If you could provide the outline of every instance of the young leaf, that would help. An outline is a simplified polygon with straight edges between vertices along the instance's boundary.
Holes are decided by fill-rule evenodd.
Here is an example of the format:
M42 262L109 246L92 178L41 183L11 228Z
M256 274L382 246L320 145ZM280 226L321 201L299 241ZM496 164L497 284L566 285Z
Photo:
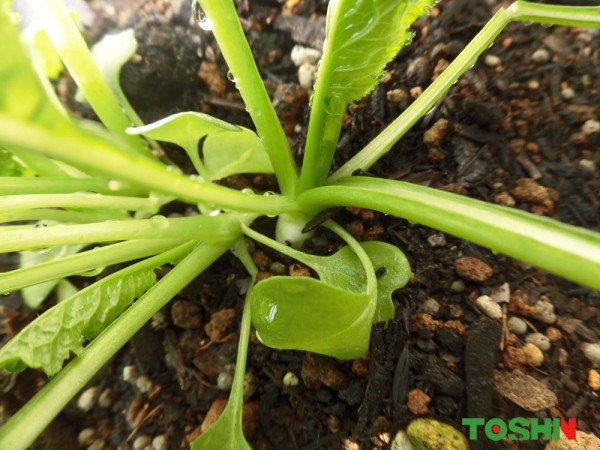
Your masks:
M288 256L298 260L315 270L322 281L357 294L364 293L367 280L365 269L356 254L350 246L344 247L334 254L326 257L310 255L286 246L263 235L247 227L243 227L245 233L254 239ZM381 242L362 242L361 246L367 254L372 263L374 270L380 274L377 278L377 306L373 321L386 321L394 317L395 311L391 298L392 293L407 284L410 274L410 265L402 251L393 245Z
M327 176L338 140L342 120L347 104L368 94L376 85L383 76L385 66L411 38L408 28L417 18L425 14L435 0L331 0L327 14L326 35L323 56L319 65L312 104L313 108L310 119L305 154L299 182L299 190L304 191L322 183Z
M413 36L407 30L415 20L427 13L427 8L434 4L436 0L332 0L329 5L326 28L326 37L323 60L317 77L326 76L328 96L342 98L348 103L367 95L376 85L383 76L385 66L398 52L400 48L408 44ZM328 70L330 73L322 74L321 70Z
M187 153L199 174L208 181L216 180L237 173L272 173L273 169L260 138L253 132L247 129L233 125L205 114L193 112L186 112L173 115L149 125L128 129L129 134L140 134L155 139L174 143L182 147ZM203 162L199 151L198 142L206 135L206 139L203 145Z
M146 268L134 272L129 267L125 276L118 272L94 284L48 310L30 324L0 350L0 368L12 372L22 371L26 367L41 368L49 377L59 372L64 362L72 352L78 355L83 351L82 340L94 338L133 302L155 283L156 278L153 270Z
M257 284L252 295L252 319L259 337L264 344L274 348L305 350L345 359L357 358L365 354L368 349L369 337L376 304L367 293L359 294L307 277L272 277Z

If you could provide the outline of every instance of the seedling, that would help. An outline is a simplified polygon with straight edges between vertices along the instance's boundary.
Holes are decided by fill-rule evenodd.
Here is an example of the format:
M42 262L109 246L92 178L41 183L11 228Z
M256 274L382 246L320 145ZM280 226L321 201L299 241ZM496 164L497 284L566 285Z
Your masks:
M550 6L518 1L497 13L465 49L412 105L359 153L333 174L329 174L342 119L348 104L368 94L380 80L385 66L410 39L409 26L431 6L434 0L330 0L327 22L327 38L316 82L304 158L299 174L290 149L255 65L231 0L198 0L201 26L212 30L256 128L256 132L195 112L178 114L149 125L142 125L115 82L121 63L97 64L61 1L30 2L51 42L105 127L75 120L65 111L33 66L20 41L8 0L0 2L0 141L2 162L0 184L0 252L52 252L16 270L0 274L0 293L35 286L132 260L140 261L95 282L42 314L0 350L0 368L15 373L27 367L42 368L53 379L0 429L0 448L27 448L79 390L135 333L175 295L222 254L233 247L252 278L242 318L236 371L230 401L219 421L192 444L193 448L249 448L241 430L244 373L251 319L261 340L271 347L313 351L341 358L357 358L367 351L371 324L395 316L390 294L405 284L411 269L399 249L384 243L359 243L339 225L321 214L333 206L354 206L376 210L426 225L532 264L589 287L600 290L600 235L538 216L417 185L371 177L351 176L357 169L366 170L387 152L443 95L511 21L590 27L600 27L600 7ZM253 286L257 270L244 244L244 235L311 266L321 279L274 277ZM310 255L281 242L302 243L304 227L321 223L349 244L327 258ZM275 173L281 193L238 191L211 182L230 175L250 172ZM153 139L176 143L186 151L198 174L189 176L155 156L159 147ZM157 214L161 206L175 199L198 206L199 215L170 219ZM261 215L278 216L278 242L251 229L252 222ZM30 296L30 304L37 306L48 293L48 285ZM155 270L168 263L174 267L157 282ZM135 49L131 33L123 35L122 49ZM22 225L23 221L34 221L37 225Z

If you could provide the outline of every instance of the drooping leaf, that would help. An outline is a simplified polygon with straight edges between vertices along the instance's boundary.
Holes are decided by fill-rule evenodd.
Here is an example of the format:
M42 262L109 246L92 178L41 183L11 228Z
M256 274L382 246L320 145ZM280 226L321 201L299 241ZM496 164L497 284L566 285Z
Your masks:
M368 349L369 337L376 304L367 293L358 294L321 281L306 277L273 277L262 281L255 286L252 298L252 318L259 337L264 344L274 348L304 350L345 359L357 358L365 354Z
M147 268L137 271L130 271L126 276L116 273L99 281L48 310L32 322L0 350L0 368L12 372L19 372L26 367L41 368L49 377L57 373L71 353L78 355L83 351L82 340L94 338L133 302L155 283L156 277L153 270Z
M236 173L272 173L273 169L267 155L261 140L255 133L247 129L233 125L205 114L194 112L186 112L173 115L149 125L128 129L129 134L140 134L155 139L174 143L182 147L187 153L199 174L211 181ZM202 148L204 160L203 162L198 147L200 139L207 136Z
M320 68L330 68L332 74L326 74L331 81L328 87L329 96L342 98L348 103L364 96L372 90L383 76L385 66L398 52L402 47L410 42L412 35L407 30L415 20L427 13L427 8L434 4L436 0L332 0L329 5L326 28L326 37L323 58L331 58L331 63L321 63Z

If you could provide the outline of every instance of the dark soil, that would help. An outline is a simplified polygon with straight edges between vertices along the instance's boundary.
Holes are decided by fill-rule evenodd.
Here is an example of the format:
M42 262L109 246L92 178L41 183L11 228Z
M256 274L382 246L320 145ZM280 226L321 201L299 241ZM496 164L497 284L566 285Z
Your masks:
M337 213L336 219L361 240L381 240L395 244L408 255L413 272L409 285L395 293L396 318L387 328L375 326L369 356L357 361L342 361L294 351L277 352L252 339L247 369L257 390L246 402L247 436L255 449L381 449L416 416L433 417L461 429L462 417L577 417L577 428L600 437L600 401L589 380L593 364L581 353L581 343L600 341L600 294L527 265L442 233L376 212L348 208ZM369 171L374 175L421 184L510 206L590 229L600 230L600 132L585 133L584 122L600 119L600 42L597 31L512 24L469 72L462 77L439 104ZM88 385L100 398L84 413L74 400L37 442L35 448L142 449L156 436L164 436L167 449L187 448L208 416L229 395L216 386L234 366L243 298L239 293L248 277L233 255L224 255L145 327ZM133 25L139 44L137 63L124 67L123 88L146 123L181 110L202 111L244 126L252 126L233 84L226 80L227 69L211 34L189 24L189 2L158 0L147 2L90 1L99 14L89 40L107 32ZM414 41L389 66L388 74L374 92L349 108L342 132L335 167L339 167L403 111L491 17L497 2L492 1L442 0L431 16L416 23ZM258 64L300 161L308 120L308 94L300 88L290 53L295 44L317 47L322 38L326 1L312 0L238 0L239 11ZM558 403L532 412L524 409L494 387L494 369L506 373L519 369L536 379L558 397ZM43 374L28 370L17 376L3 376L1 405L10 414L47 381ZM505 321L514 316L526 320L529 334L536 331L549 337L551 345L536 368L524 354L525 338L509 332ZM264 277L303 269L269 249L254 245L254 256ZM508 282L510 302L503 305L502 320L489 319L474 301ZM6 337L36 316L15 303L4 311ZM493 442L483 439L472 443L473 448L543 448L543 442ZM272 189L272 178L247 176L228 179L231 186ZM307 245L312 252L329 253L340 244L332 235L321 233ZM550 302L557 318L547 320L535 313L541 302ZM298 386L285 386L282 380L289 371L300 379ZM187 164L178 149L166 149L172 161ZM182 205L174 205L163 213L183 212ZM261 224L267 231L273 224L267 219ZM69 91L73 83L61 80Z

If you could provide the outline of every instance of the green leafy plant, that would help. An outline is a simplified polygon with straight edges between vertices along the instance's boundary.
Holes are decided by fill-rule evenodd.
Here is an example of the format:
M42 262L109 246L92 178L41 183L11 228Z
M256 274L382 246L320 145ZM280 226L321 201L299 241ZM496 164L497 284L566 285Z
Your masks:
M511 21L590 27L600 27L600 8L540 5L519 1L497 13L466 48L413 104L359 153L334 173L329 173L346 105L370 92L381 78L386 64L411 38L407 28L435 2L431 0L330 0L327 22L327 39L316 82L306 146L300 173L255 65L231 0L198 0L204 28L211 28L256 128L255 132L196 112L178 114L144 126L128 104L115 80L127 56L99 65L93 56L106 60L101 50L90 52L61 0L31 1L52 44L104 126L75 120L60 104L40 72L33 67L20 40L8 0L0 2L0 163L0 252L50 252L0 276L0 293L38 286L29 303L37 307L60 279L74 274L99 273L103 267L134 260L138 262L105 277L47 310L0 350L0 369L17 372L29 366L43 369L53 379L0 429L0 448L25 449L96 372L166 303L222 254L232 247L252 277L242 317L236 370L229 405L215 425L192 443L192 448L249 448L241 429L243 382L251 320L264 344L277 348L306 350L342 358L357 358L367 351L372 323L394 317L391 293L406 284L410 271L406 257L396 247L382 243L358 243L344 228L321 215L333 206L352 206L373 209L429 226L532 264L589 287L600 290L600 235L538 216L417 185L351 174L370 167L425 114ZM311 267L319 277L273 277L254 285L257 270L244 244L245 235ZM331 256L313 256L285 244L305 240L307 223L310 228L323 224L348 244ZM240 191L212 183L228 175L253 172L275 173L281 193ZM198 174L190 176L156 156L157 139L178 144L188 155ZM162 206L174 199L198 206L199 215L171 219L157 214ZM251 223L261 215L278 216L278 241L252 230ZM120 35L125 56L136 48L129 33ZM157 282L155 270L168 263L174 267Z

